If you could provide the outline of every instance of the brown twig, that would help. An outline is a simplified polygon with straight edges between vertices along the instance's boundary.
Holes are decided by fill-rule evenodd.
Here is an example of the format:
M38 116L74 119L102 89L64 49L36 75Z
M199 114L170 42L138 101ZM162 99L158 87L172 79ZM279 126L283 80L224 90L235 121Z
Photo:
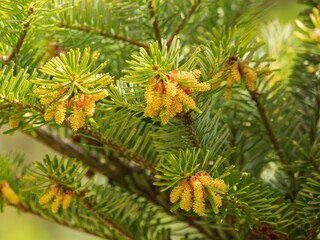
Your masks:
M256 104L260 117L263 123L268 135L277 154L281 163L284 164L286 163L285 157L282 149L281 148L277 138L276 137L273 130L271 126L265 110L258 98L258 92L256 91L249 91L250 94L252 99Z
M154 33L156 38L159 43L161 43L161 36L159 24L157 20L154 7L153 2L153 0L149 0L148 2L148 6L150 15L152 22Z
M319 229L320 225L320 220L318 217L314 222L314 223L310 229L307 233L304 239L304 240L308 240L312 239L317 238L316 235Z
M261 103L258 98L258 94L257 90L253 91L249 91L250 94L252 99L256 104L259 114L267 133L275 151L282 165L285 165L287 162L283 151L275 135L268 118L265 109ZM289 171L284 173L289 177L289 178L294 179L294 174L291 170L287 170ZM288 190L288 194L289 194L291 198L294 198L293 193L291 188L289 186Z
M24 23L22 32L20 34L17 42L12 52L7 56L0 56L0 59L4 61L5 64L9 64L10 61L15 58L18 53L19 53L21 48L23 44L28 31L32 20L33 19L29 17L34 13L34 8L32 7L30 7L28 11L26 19L28 19L28 21Z
M89 33L93 33L104 37L110 38L110 39L122 41L139 47L147 48L148 46L148 45L142 42L127 38L123 36L121 36L114 34L108 33L107 31L92 29L88 28L90 27L80 26L72 26L65 23L61 23L57 25L59 26L58 27L66 28Z
M106 138L103 138L100 133L91 131L91 129L87 128L82 128L81 131L93 137L99 142L111 148L117 152L119 153L138 164L141 168L149 170L151 173L155 173L155 169L154 167L149 161L138 155L134 154L128 152L128 149L116 143L115 143L110 140Z
M97 172L109 177L111 179L141 171L140 167L134 167L126 165L121 163L119 159L115 159L111 157L106 160L112 164L107 165L107 164L101 162L99 157L92 153L85 152L82 148L71 141L66 139L62 139L58 136L54 136L46 127L41 127L34 130L36 134L35 139L45 144L49 147L63 155L80 160L91 168L92 171ZM28 135L35 137L28 132L24 132Z
M200 5L201 1L202 0L198 0L193 4L195 5L192 5L187 14L181 21L177 26L175 30L171 36L169 38L167 42L167 46L171 46L171 44L175 36L178 35L185 25L187 21L192 15L195 11L198 6Z
M78 198L84 207L95 215L107 226L113 229L120 235L121 235L122 239L134 240L136 238L134 238L127 233L102 214L96 211L92 205L85 199L84 200L84 195L80 194L76 196L78 197Z

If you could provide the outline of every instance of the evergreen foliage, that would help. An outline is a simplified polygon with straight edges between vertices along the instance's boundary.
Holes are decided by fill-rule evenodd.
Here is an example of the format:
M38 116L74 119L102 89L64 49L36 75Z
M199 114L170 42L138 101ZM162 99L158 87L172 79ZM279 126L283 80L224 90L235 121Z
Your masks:
M301 0L304 9L293 25L282 26L278 21L264 23L265 17L275 6L276 1L260 0L215 1L204 0L0 0L0 126L10 126L3 134L13 134L18 130L46 144L57 151L57 155L35 160L31 166L26 165L24 155L0 154L0 211L8 204L22 212L31 213L44 219L106 239L320 239L320 153L319 138L320 102L320 56L317 52L320 41L320 4L314 0ZM282 49L278 55L274 49Z

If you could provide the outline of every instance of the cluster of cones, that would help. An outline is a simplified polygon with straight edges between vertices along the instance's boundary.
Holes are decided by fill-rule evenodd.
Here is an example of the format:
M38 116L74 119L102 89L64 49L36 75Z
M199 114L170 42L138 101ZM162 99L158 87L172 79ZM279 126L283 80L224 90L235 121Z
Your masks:
M62 193L60 191L60 187L58 186L51 186L48 192L47 192L43 195L40 197L39 202L40 205L44 205L52 201L51 208L52 213L57 213L61 205L63 209L67 209L69 206L73 197L73 193L67 190ZM53 198L53 202L52 200Z
M205 203L207 197L211 197L216 207L222 207L222 198L220 193L226 190L227 186L222 179L213 179L206 171L201 171L191 176L189 179L178 183L178 185L171 191L170 196L170 201L173 203L177 203L180 199L179 206L182 210L188 211L192 208L194 212L200 216L203 216L205 213Z
M15 205L19 203L19 199L15 192L14 191L7 182L2 182L4 183L0 183L0 192L3 198L7 200L9 203Z
M65 120L68 112L71 112L70 119L70 125L73 131L76 131L84 125L86 117L92 117L95 111L95 102L99 100L104 99L108 94L106 90L102 90L92 94L78 94L77 96L71 95L67 98L64 97L68 90L67 88L62 88L57 85L51 88L48 88L40 86L34 90L34 93L39 96L41 104L47 105L47 107L44 114L44 118L46 121L50 121L54 119L57 124L62 124ZM56 89L58 90L51 90Z
M211 80L213 83L213 89L220 87L222 82L226 77L226 85L225 89L224 96L226 100L230 100L232 95L232 88L234 84L239 83L243 81L247 89L252 92L256 90L256 83L258 76L263 75L263 74L267 75L271 73L270 69L268 67L264 67L260 68L261 67L254 68L249 66L249 61L245 60L239 61L236 56L232 56L228 62L224 66L224 70L221 71L215 74Z
M167 124L170 118L171 118L182 112L183 110L188 111L196 108L195 101L188 95L192 92L202 92L210 90L211 86L207 83L202 83L198 81L201 73L200 70L194 70L189 72L185 71L173 70L163 76L157 75L152 78L148 86L144 95L147 105L144 112L144 116L154 118L160 116L162 124Z

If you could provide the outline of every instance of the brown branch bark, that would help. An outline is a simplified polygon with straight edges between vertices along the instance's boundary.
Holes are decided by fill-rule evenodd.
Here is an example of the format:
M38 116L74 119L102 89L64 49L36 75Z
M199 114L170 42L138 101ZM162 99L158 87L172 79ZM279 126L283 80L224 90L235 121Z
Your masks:
M170 47L175 36L178 35L183 28L187 22L188 18L189 20L190 18L195 11L198 6L200 5L201 1L202 0L198 0L193 4L195 5L192 5L187 14L181 21L177 26L175 30L171 36L169 38L166 45Z
M317 238L317 236L316 235L319 229L320 225L320 220L319 218L315 220L313 225L312 225L310 229L307 233L304 239L307 240L309 240Z
M257 91L251 92L253 91L249 91L250 94L252 99L256 104L260 117L263 123L275 151L278 156L281 163L284 164L286 163L286 160L282 149L281 148L277 138L276 137L270 123L265 110L258 97L258 93Z
M160 44L161 42L161 36L159 24L156 16L154 7L153 0L149 0L148 2L148 6L150 15L152 22L154 32L156 39Z
M131 236L115 224L109 219L107 218L102 214L96 211L92 205L87 201L86 201L82 195L77 195L78 198L84 207L95 215L107 226L115 230L119 235L123 237L123 239L134 240L135 238Z
M107 38L124 42L140 47L147 48L148 46L148 45L142 42L127 38L124 36L108 33L107 31L91 29L87 27L81 26L71 26L65 23L60 23L59 22L58 27L68 28L66 29L71 29L75 30L89 33L93 33Z
M106 156L109 164L105 163L102 163L100 157L92 153L85 152L82 148L70 140L63 139L50 133L46 127L42 127L34 130L36 134L35 139L43 143L52 149L63 155L80 160L91 168L91 171L98 172L112 179L117 178L119 181L119 176L123 176L137 172L142 170L138 167L129 166L124 164L119 160L112 157ZM29 136L34 137L28 132L24 132Z
M97 132L93 132L88 128L83 128L80 130L84 133L89 135L93 137L99 142L111 148L117 152L121 154L125 157L133 161L138 164L138 165L144 169L148 170L152 173L155 174L155 169L153 165L147 160L140 156L135 154L128 153L127 149L122 146L115 143L106 138L104 138Z
M22 32L20 34L17 42L12 52L7 56L0 56L0 59L4 61L5 64L9 64L10 61L16 57L16 56L20 51L23 44L28 31L29 30L32 19L30 17L34 12L34 8L32 7L30 7L27 14L26 19L30 18L29 19L28 21L24 23Z

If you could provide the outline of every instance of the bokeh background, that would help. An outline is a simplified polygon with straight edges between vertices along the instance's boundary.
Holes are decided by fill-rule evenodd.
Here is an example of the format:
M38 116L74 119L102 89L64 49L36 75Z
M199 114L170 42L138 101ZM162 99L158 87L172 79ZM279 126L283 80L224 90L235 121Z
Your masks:
M97 240L99 238L48 222L30 214L19 213L13 208L9 207L5 207L4 213L0 213L0 240L68 240L72 239L81 240ZM294 26L293 20L297 15L299 11L303 9L303 6L297 5L295 0L277 0L280 4L277 8L270 13L264 21L268 33L265 37L269 41L268 46L270 55L274 58L276 58L275 67L282 68L289 65L287 61L292 57L292 51L288 37L284 34L292 34ZM8 129L4 127L0 129L0 154L15 152L24 153L28 162L39 161L47 154L52 155L57 154L49 148L25 135L17 132L12 135L4 135L3 132ZM276 29L271 26L272 24L276 24L280 26L280 30L285 36L280 36Z
M77 240L94 240L101 239L96 237L61 226L57 224L46 221L38 217L28 214L22 213L18 213L17 210L11 207L5 207L4 213L0 213L0 240L68 240L72 239ZM0 154L3 154L13 152L24 153L26 158L29 162L36 161L40 161L46 155L44 154L53 155L58 154L41 143L38 142L24 134L16 132L12 135L4 135L2 134L7 128L0 128Z

